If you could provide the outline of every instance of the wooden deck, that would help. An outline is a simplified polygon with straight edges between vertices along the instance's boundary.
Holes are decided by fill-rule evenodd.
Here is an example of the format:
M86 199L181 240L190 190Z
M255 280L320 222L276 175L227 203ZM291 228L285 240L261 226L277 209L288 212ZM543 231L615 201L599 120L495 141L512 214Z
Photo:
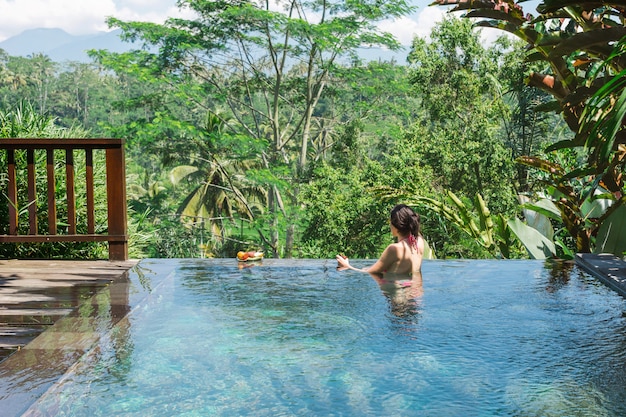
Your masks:
M0 260L0 362L24 346L60 319L74 310L81 302L90 298L101 288L127 272L138 261L76 261L54 260Z

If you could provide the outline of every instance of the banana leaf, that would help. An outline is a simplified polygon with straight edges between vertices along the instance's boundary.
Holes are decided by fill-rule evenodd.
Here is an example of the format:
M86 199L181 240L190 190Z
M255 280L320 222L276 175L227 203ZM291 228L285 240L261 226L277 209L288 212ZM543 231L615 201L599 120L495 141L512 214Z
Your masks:
M547 238L552 241L554 236L554 229L549 219L552 218L561 221L561 214L558 208L554 204L553 202L547 199L543 199L533 203L528 202L522 205L524 216L528 225L538 231ZM523 201L521 195L519 200Z
M170 172L170 181L175 185L176 185L189 175L190 175L198 171L198 167L186 165L182 165L173 168Z
M582 204L580 209L582 215L586 218L597 218L601 217L604 212L615 202L611 199L599 198L595 198L593 199L586 199Z
M561 212L552 200L545 198L532 203L528 202L523 204L522 207L524 209L532 210L545 216L551 218L555 220L561 220Z
M554 243L535 229L527 225L517 218L514 218L508 221L508 226L522 244L527 249L529 256L533 259L544 259L555 256L556 250Z
M424 248L423 259L437 259L435 253L435 252L425 239L424 242Z
M612 212L604 221L600 227L596 239L596 246L593 253L610 253L621 257L626 251L626 205L622 205Z

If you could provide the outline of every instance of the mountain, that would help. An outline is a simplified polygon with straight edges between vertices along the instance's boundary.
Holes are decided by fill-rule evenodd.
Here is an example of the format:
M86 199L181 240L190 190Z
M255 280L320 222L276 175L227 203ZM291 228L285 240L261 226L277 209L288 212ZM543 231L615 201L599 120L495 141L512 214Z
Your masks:
M133 48L132 44L123 42L119 37L120 29L108 32L101 32L91 35L72 35L60 29L41 29L29 30L0 42L0 48L12 56L26 56L39 53L43 53L56 62L74 61L83 62L91 62L86 52L90 49L106 49L113 52L123 52Z
M104 49L114 52L122 52L139 48L135 44L124 42L119 38L121 30L117 30L89 35L78 36L69 34L61 29L45 29L41 28L29 30L0 42L0 48L7 52L11 56L25 56L41 53L47 55L52 61L61 63L67 61L92 62L85 51L92 49ZM375 48L361 48L358 52L361 58L366 62L374 60L381 60L385 61L394 60L400 64L404 64L408 51L406 50L396 52Z

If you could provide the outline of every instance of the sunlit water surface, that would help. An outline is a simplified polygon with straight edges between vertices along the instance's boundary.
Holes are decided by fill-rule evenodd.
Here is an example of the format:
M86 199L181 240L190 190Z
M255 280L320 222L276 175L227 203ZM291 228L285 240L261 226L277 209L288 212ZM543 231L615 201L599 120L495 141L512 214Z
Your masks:
M423 267L423 295L413 300L404 293L384 294L368 274L336 271L332 261L271 261L241 269L233 260L145 260L131 273L131 299L138 299L127 319L103 335L101 345L86 355L29 410L29 415L82 416L588 416L626 416L626 337L625 300L574 266L531 261L426 261ZM172 273L153 273L166 267L174 268Z

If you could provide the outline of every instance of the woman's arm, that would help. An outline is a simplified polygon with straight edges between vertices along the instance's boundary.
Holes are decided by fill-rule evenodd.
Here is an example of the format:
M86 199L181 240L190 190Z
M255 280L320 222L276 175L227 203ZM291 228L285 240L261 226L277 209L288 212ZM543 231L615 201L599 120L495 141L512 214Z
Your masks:
M393 245L389 245L383 252L378 260L374 264L369 267L363 268L362 269L356 268L350 265L348 258L341 255L337 255L336 258L340 267L350 269L361 272L365 272L369 273L380 274L384 273L392 264L395 256L396 249Z

